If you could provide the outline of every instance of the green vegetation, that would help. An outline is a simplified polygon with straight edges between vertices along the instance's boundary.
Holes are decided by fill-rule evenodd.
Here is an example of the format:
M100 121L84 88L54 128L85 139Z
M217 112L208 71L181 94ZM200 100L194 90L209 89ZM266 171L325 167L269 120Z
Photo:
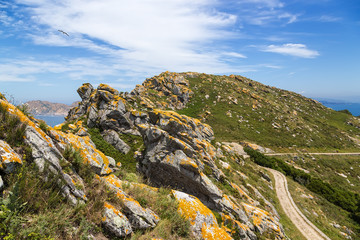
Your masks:
M341 189L323 181L317 177L313 177L309 174L301 170L295 168L291 166L279 159L272 157L268 157L264 155L259 152L249 148L245 148L245 151L250 155L252 160L256 163L262 166L274 169L282 172L286 175L292 177L292 179L299 183L303 185L311 191L320 195L330 202L338 206L352 214L353 218L357 220L356 216L358 216L360 211L358 207L360 200L359 194L349 191Z
M7 107L1 104L0 105L0 139L4 140L5 141L10 145L15 147L18 146L23 145L23 140L25 133L26 124L22 123L19 117L10 114L8 111Z
M353 149L357 147L347 136L344 131L354 137L360 134L360 129L348 124L353 117L345 113L335 111L325 107L319 103L295 93L263 85L241 76L231 77L202 74L198 77L189 79L190 87L194 92L191 100L186 107L178 112L196 118L202 119L212 127L218 141L238 141L245 140L255 142L262 145L283 151L290 147L319 149L323 151L329 151L337 149Z
M101 151L106 155L114 158L116 162L120 162L123 168L130 172L136 172L136 165L137 161L134 156L136 151L143 151L143 142L142 138L138 136L122 134L118 136L131 147L130 151L126 154L122 153L116 149L112 145L105 141L101 135L100 130L96 128L92 128L87 130L90 135L92 140L95 144L97 149Z
M24 104L22 105L18 105L17 108L24 114L29 117L33 115L30 113L28 105Z
M4 192L5 194L0 200L0 239L7 239L87 239L90 235L102 232L101 224L102 214L105 200L115 206L121 207L122 203L116 196L116 194L105 185L93 177L89 178L89 172L84 172L86 166L75 150L68 148L66 155L72 163L78 162L80 171L80 175L86 174L88 181L84 182L85 186L84 190L88 199L86 203L75 206L70 205L62 195L62 190L63 180L58 175L54 175L49 170L46 179L41 175L34 163L25 162L18 172L5 176L5 182L14 184L8 186Z
M344 113L352 116L352 113L347 109L343 109L345 110L339 110L338 112Z
M190 225L189 221L184 219L177 211L178 207L178 203L175 198L173 198L170 192L170 189L164 188L160 188L156 190L153 190L147 187L143 187L124 183L122 187L123 187L124 191L135 198L143 207L148 207L154 211L159 216L161 220L153 230L149 230L145 232L141 232L137 233L142 236L141 237L135 234L132 239L145 239L152 238L175 239L192 239L190 235Z
M41 120L39 120L39 124L40 122L39 127L39 128L46 133L48 132L49 128L49 127L46 123L45 121Z

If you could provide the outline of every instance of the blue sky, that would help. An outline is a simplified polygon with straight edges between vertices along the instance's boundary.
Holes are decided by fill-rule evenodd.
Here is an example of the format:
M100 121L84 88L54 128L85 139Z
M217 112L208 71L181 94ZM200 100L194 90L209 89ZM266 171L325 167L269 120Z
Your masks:
M19 102L37 99L67 103L79 100L76 90L85 81L93 84L106 83L121 91L131 91L136 84L141 84L145 79L167 70L179 72L192 71L216 74L239 74L269 85L297 92L309 97L337 99L360 103L360 2L356 0L237 0L131 0L0 0L0 91L14 97ZM57 30L68 32L68 36Z

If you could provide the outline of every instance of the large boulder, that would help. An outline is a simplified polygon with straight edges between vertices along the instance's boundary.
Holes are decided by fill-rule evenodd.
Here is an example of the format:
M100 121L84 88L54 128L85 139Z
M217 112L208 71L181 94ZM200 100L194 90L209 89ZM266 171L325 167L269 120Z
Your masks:
M125 237L131 234L133 231L129 221L126 216L113 206L105 201L104 207L105 209L103 215L102 222L105 228L110 232L117 237Z
M60 149L65 150L66 146L71 146L75 149L79 150L83 159L86 163L90 165L97 174L102 175L110 174L112 171L109 166L109 161L108 157L103 154L102 152L97 149L95 145L88 136L83 137L75 135L71 133L65 133L60 131L54 130L50 130L49 135L53 138L57 145Z

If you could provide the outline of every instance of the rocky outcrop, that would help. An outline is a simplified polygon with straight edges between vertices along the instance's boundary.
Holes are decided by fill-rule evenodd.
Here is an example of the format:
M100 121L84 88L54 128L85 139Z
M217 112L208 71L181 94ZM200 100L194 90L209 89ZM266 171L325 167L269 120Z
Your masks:
M189 87L189 81L185 78L189 77L193 77L197 74L193 73L188 73L180 74L168 72L165 72L159 75L145 80L142 85L137 85L131 93L131 95L135 96L141 99L140 104L147 107L165 109L165 108L174 109L183 109L190 100L193 93ZM170 101L165 101L166 98L170 99Z
M242 145L235 143L222 143L217 150L211 143L214 137L214 133L211 127L196 119L163 109L168 108L178 109L184 107L191 95L187 90L188 86L185 74L176 75L165 73L156 77L149 79L141 86L137 86L133 92L121 94L107 85L100 85L96 90L89 84L83 85L78 91L82 100L77 107L70 111L68 120L75 121L86 118L87 127L95 127L99 128L104 139L122 153L126 153L129 148L120 138L119 134L141 135L144 141L145 150L135 154L138 161L137 169L155 186L169 186L174 189L173 194L180 204L179 210L184 216L191 205L195 213L186 217L192 222L192 231L198 238L207 239L231 239L231 235L235 230L245 239L257 239L254 232L275 231L280 240L284 236L278 233L279 223L270 213L259 220L253 217L259 215L257 210L250 210L246 204L252 203L259 204L243 192L246 203L235 197L226 194L212 181L218 181L237 191L234 186L229 182L217 163L228 171L232 171L231 166L227 162L217 159L227 157L239 163L245 154ZM124 207L121 211L129 222L133 230L154 227L159 220L157 215L149 209L144 208L121 189L122 181L112 174L108 175L98 169L99 178L115 191L119 199L124 202ZM230 231L223 226L220 227L210 209L217 211L230 218L233 227ZM176 101L167 101L168 105L161 105L161 95L167 96L176 95ZM151 98L152 91L157 94L157 101ZM56 133L66 139L74 139L61 133Z
M64 158L61 153L56 147L52 139L32 121L19 110L14 106L9 103L5 100L0 100L0 104L7 107L9 113L15 116L17 116L22 123L26 124L24 141L32 150L32 156L39 170L43 175L43 180L47 181L49 174L52 174L59 177L59 181L58 183L61 187L63 195L74 205L87 199L83 191L79 189L75 186L76 181L71 177L68 173L64 172L59 161Z

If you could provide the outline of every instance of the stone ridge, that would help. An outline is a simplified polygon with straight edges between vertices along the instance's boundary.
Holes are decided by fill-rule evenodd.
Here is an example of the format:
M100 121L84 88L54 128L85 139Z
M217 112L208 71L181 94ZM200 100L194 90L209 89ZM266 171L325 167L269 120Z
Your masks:
M72 109L67 117L67 122L75 125L81 120L87 127L100 129L105 140L116 146L119 141L113 141L114 137L107 138L107 133L122 135L133 135L142 136L145 147L144 151L136 153L137 165L137 170L141 173L156 187L168 186L174 190L173 195L179 202L179 212L193 223L192 233L200 239L232 239L231 234L241 234L246 239L256 239L256 231L261 233L272 232L279 239L284 239L284 234L281 230L280 224L271 213L254 206L254 208L265 212L266 216L258 216L258 210L248 211L243 200L226 194L219 186L222 184L237 190L218 165L219 157L218 150L210 143L214 138L214 132L210 126L196 119L164 109L169 108L179 109L185 106L191 96L185 75L198 76L191 73L179 74L165 72L144 82L143 86L138 86L132 93L121 93L107 85L101 84L95 89L89 84L83 85L77 90L82 100L77 107ZM122 180L118 179L113 175L100 177L100 179L117 192L118 197L124 202L126 207L123 212L133 227L145 226L150 227L157 222L151 219L152 214L143 209L137 210L132 207L141 205L132 204L133 199L125 194L121 188ZM176 100L165 106L158 103L160 100L153 102L150 94L144 94L145 85L147 90L154 90L157 94L162 91L165 96L176 95ZM232 230L218 223L211 210L216 211L231 219L233 223ZM142 223L128 216L129 212L139 214L145 214L141 219L149 219ZM187 204L196 203L193 207L193 211L199 213L198 217L186 213ZM235 160L239 156L230 151L225 153ZM180 87L173 91L174 85L179 85ZM118 215L111 214L118 219L123 218ZM209 221L203 220L205 216L209 216ZM244 200L248 203L249 196ZM228 167L227 171L233 171Z
M135 89L131 93L131 95L136 96L140 101L140 105L147 107L153 108L166 109L172 109L172 110L185 108L194 93L189 87L189 81L186 79L189 77L194 77L198 75L198 73L193 73L189 72L180 74L171 72L164 72L157 76L152 77L147 79L140 85L136 85Z

